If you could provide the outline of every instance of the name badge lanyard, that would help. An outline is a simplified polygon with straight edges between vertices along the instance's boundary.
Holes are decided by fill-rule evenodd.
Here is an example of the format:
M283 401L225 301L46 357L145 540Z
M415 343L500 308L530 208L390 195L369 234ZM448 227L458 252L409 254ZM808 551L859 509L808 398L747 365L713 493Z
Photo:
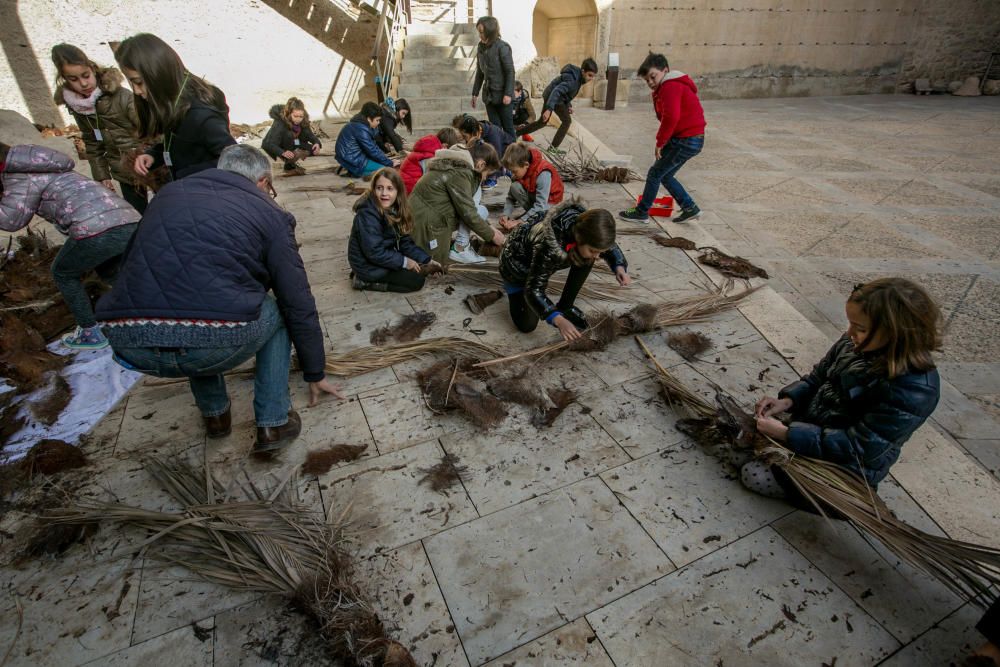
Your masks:
M172 167L172 160L170 154L170 148L173 136L173 131L167 133L167 136L164 143L164 147L163 156L164 162L168 167ZM171 106L171 118L172 116L190 76L189 72L186 72L184 79L176 97Z
M103 136L102 132L100 128L100 119L95 106L95 112L94 116L96 125L90 121L89 117L85 117L90 128L94 136L96 141L103 141Z

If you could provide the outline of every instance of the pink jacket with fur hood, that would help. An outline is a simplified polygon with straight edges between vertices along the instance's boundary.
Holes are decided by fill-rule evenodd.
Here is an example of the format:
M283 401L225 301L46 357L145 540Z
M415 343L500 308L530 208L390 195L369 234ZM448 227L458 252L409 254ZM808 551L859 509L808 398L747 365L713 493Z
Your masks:
M0 231L13 232L27 226L35 214L54 224L59 232L76 240L96 236L114 227L139 222L141 215L122 198L102 185L73 171L74 161L64 153L38 145L17 145L10 148L0 177L3 187L0 203Z

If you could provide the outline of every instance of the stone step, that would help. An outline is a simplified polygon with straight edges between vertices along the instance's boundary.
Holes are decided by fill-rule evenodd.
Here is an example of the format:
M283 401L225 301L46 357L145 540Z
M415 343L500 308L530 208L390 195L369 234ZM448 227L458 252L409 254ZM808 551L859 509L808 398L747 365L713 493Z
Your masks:
M407 45L404 51L404 57L436 59L441 60L451 58L471 58L476 56L476 47L472 45L438 46L422 44L415 44L413 45Z
M477 33L459 33L457 34L406 34L405 43L407 48L411 48L419 45L440 47L455 46L459 45L469 47L475 47L479 41Z
M471 58L456 58L440 60L411 57L404 54L401 64L401 71L408 74L412 73L417 74L427 72L436 75L446 75L453 72L473 77L475 70L475 60Z
M415 98L411 105L416 109L429 112L441 111L468 112L474 112L470 105L471 95L459 96L431 97ZM482 110L482 106L480 102L480 110Z
M399 97L411 98L460 96L465 95L471 95L471 84L466 82L446 83L434 83L430 82L420 83L415 83L411 81L426 81L427 77L419 76L413 77L403 77L403 81L400 85L397 92Z
M407 34L411 35L418 34L438 35L447 34L467 34L478 35L474 24L460 23L462 24L448 23L437 23L415 22L407 26Z

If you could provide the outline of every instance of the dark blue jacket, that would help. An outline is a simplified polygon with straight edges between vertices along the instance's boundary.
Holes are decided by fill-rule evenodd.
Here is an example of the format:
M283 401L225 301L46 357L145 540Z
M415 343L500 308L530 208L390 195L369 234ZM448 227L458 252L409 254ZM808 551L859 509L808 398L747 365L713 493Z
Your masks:
M367 121L361 114L357 114L340 132L337 138L335 148L335 156L338 163L343 167L354 177L359 177L363 174L365 165L369 159L386 166L391 166L392 162L378 146L375 139L376 131L369 126Z
M404 256L413 260L420 264L425 264L432 259L427 252L415 244L410 235L400 233L388 221L379 209L378 204L365 194L354 206L355 215L349 241L348 260L351 268L358 277L365 281L372 282L381 281L390 271L404 269L403 260Z
M482 132L482 140L492 145L498 153L498 157L502 160L505 149L517 139L508 134L500 127L487 121L480 121Z
M307 382L324 378L325 348L317 311L294 234L295 218L277 205L244 176L212 168L171 183L159 191L147 209L124 260L113 289L99 300L95 314L100 321L134 318L195 319L248 322L258 320L265 295L273 289Z
M581 68L575 65L568 64L562 68L559 76L552 80L543 92L544 109L552 110L558 105L572 106L572 101L577 95L583 84L583 74Z
M890 466L898 459L903 444L934 410L939 400L940 380L936 369L907 373L890 379L878 370L878 353L857 353L849 337L843 336L807 376L781 390L779 397L791 399L793 420L789 427L786 446L801 455L833 462L864 476L873 488L888 474Z

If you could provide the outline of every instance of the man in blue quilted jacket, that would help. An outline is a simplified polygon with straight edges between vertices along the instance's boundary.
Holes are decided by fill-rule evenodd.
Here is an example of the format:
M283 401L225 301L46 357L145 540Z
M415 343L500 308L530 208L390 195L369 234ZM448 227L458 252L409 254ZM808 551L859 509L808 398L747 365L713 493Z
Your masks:
M255 357L254 411L257 430L255 453L270 453L282 448L299 434L302 422L290 403L288 383L291 343L295 348L313 406L325 392L343 398L338 388L325 379L325 348L317 311L294 235L295 218L272 201L270 160L259 149L239 144L223 150L216 167L166 185L151 202L123 262L117 283L98 303L96 315L119 360L126 366L157 377L187 377L210 438L223 437L231 432L231 408L223 373Z

